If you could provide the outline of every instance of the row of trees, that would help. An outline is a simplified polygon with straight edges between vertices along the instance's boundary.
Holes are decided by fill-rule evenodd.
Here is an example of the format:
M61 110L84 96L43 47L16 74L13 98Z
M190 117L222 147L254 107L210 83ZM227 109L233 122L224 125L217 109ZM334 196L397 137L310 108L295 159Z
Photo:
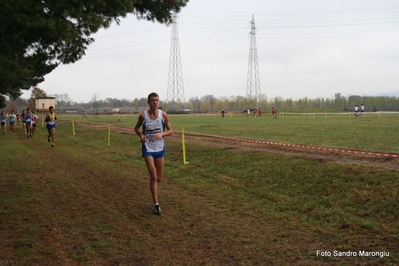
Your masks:
M328 98L315 98L313 99L306 97L295 100L291 98L285 99L281 97L269 98L264 98L260 107L264 110L271 109L273 106L279 110L290 111L324 111L328 110L333 111L352 111L356 105L364 104L366 111L399 111L399 97L391 96L360 96L354 95L346 97L337 92L334 97ZM136 110L147 107L147 98L136 98L133 100L112 98L100 99L99 95L95 94L90 102L82 103L76 103L66 94L48 95L55 97L56 103L56 108L62 109L65 108L73 108L85 110L92 108L96 109L101 108L119 108L122 112L125 108ZM217 98L212 95L207 95L200 98L196 97L191 98L185 105L193 112L204 113L208 112L233 111L241 112L247 109L247 102L245 97L241 96L234 96ZM21 110L27 107L34 109L35 97L47 96L46 92L36 87L32 92L30 99L24 99L18 98L14 101L10 100L6 102L7 106L6 111L17 110ZM160 102L164 110L168 111L168 106L166 102Z
M292 98L284 99L282 97L268 98L263 99L260 107L263 109L271 109L273 106L279 110L289 111L302 110L310 110L321 111L325 110L342 111L352 111L356 105L360 106L363 103L367 111L399 111L399 97L389 96L360 96L354 95L347 97L343 96L338 92L335 97L327 98L310 98L306 97L294 100ZM245 97L241 96L234 96L217 98L212 95L208 95L200 98L196 97L190 99L189 102L190 109L195 112L216 112L221 110L230 111L242 111L247 109L247 102Z
M347 111L353 110L356 105L364 104L368 111L399 111L399 97L391 96L360 96L354 95L346 97L337 92L333 98L315 98L313 99L306 97L295 100L291 98L285 99L281 97L269 98L264 98L260 107L263 109L270 109L274 107L280 110L290 111L297 110L324 110ZM193 97L184 105L189 107L192 112L218 112L222 110L229 111L243 111L247 109L247 99L243 96L238 96L222 97L218 98L212 95L208 95L201 97ZM103 100L99 100L97 95L96 100L96 106L102 108L106 107L111 108L132 108L136 109L147 106L147 98L137 98L133 100L110 98ZM86 103L75 104L75 106L79 106L83 108L88 108L93 107L94 96L92 102ZM162 102L163 109L168 111L168 106L166 102Z

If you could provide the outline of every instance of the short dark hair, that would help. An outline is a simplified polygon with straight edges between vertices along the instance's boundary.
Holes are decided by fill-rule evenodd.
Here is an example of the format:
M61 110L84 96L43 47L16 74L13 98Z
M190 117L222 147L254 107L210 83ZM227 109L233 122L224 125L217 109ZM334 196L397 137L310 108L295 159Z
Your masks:
M52 106L50 106L49 109L54 109L54 107Z
M157 93L153 92L149 94L148 97L148 103L152 97L159 97L159 95Z

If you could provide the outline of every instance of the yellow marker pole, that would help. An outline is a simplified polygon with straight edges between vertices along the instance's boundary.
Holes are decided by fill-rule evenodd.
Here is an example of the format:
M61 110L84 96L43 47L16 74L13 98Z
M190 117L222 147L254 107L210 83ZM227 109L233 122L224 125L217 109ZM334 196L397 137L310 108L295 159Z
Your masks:
M313 119L315 119L315 114L313 112Z
M74 120L72 120L72 127L73 135L76 135L75 130L74 124Z
M327 113L325 113L325 118L327 118Z
M111 124L109 124L108 138L108 146L110 146L110 138L111 128Z
M184 132L184 128L182 128L182 140L183 156L183 164L185 165L190 163L186 161L186 156L185 141Z
M379 110L379 118L380 120L381 113Z
M232 114L233 113L230 113L231 119L233 117Z
M42 118L42 127L44 127L44 118Z

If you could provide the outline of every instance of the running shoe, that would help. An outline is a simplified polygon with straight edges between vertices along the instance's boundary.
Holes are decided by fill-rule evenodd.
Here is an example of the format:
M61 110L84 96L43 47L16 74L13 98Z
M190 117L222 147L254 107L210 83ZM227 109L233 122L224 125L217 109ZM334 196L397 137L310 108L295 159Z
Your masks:
M52 143L52 147L54 147L54 143Z
M160 215L161 213L161 209L160 204L156 204L155 206L154 204L154 214Z

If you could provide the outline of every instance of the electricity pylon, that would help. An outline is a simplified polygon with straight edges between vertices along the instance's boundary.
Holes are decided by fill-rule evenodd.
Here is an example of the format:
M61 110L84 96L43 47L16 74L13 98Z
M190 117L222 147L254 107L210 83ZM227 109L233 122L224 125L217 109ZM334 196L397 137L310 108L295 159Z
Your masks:
M171 45L170 49L169 68L168 82L167 93L167 106L168 112L181 112L184 108L185 99L184 96L184 89L182 68L179 43L179 39L177 23L177 16L175 12L172 17L173 21L172 26Z
M254 15L252 15L250 37L250 50L249 54L248 73L247 78L246 97L248 108L261 108L262 106L260 85L259 72L256 39L256 29L255 24Z

